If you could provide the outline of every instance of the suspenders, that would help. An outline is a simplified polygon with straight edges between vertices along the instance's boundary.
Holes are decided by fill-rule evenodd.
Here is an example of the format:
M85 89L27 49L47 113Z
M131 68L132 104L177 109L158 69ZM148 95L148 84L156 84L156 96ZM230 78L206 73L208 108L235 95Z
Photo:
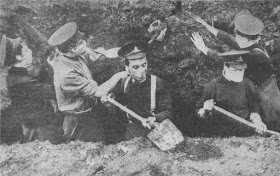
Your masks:
M124 93L126 93L126 89L129 81L131 78L131 76L130 76L125 80L124 85Z
M156 77L155 75L151 75L151 102L150 111L151 115L154 115L155 110L156 106ZM124 84L124 93L126 93L127 86L129 81L130 81L131 77L130 75L125 81ZM128 114L127 115L129 118Z
M154 111L155 113L156 103L156 77L155 75L151 75L151 104L150 109L151 115L155 116L153 115L155 115Z

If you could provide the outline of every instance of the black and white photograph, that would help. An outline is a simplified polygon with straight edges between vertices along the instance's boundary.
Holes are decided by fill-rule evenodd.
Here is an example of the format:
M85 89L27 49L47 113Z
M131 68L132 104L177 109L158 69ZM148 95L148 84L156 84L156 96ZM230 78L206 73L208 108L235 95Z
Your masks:
M0 176L276 176L280 174L280 0L0 0Z

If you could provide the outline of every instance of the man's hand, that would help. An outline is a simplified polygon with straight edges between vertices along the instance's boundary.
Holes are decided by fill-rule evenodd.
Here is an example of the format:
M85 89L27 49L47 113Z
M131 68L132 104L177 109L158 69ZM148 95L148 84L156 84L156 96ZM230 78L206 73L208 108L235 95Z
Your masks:
M115 74L118 78L123 79L124 79L129 76L129 75L128 71L121 71L123 72L119 72Z
M204 107L203 105L204 110L212 111L214 107L215 104L213 99L208 99L210 100L206 100L204 103Z
M250 118L251 121L255 124L256 128L256 132L262 134L265 132L266 132L267 128L267 125L263 123L261 118L259 114L257 113L251 113Z
M199 17L195 17L195 20L205 26L209 25L204 21L204 20Z
M219 30L205 22L204 20L198 17L195 17L195 20L205 26L209 31L210 32L215 36L217 36Z
M198 112L198 116L202 119L206 118L206 114L204 108L200 108Z
M142 122L142 125L150 129L154 128L154 127L159 124L156 122L156 118L154 117L148 117L147 120L146 118L144 122Z
M108 98L110 98L114 99L115 97L113 93L108 94L110 95L103 95L100 99L100 100L103 105L111 110L114 106L113 104L108 101Z
M211 111L213 110L214 106L215 103L213 99L208 99L210 100L206 100L204 103L204 104L203 108L200 108L198 112L198 116L203 119L210 115L211 115Z
M192 36L191 40L197 48L197 49L201 51L202 51L206 56L209 49L206 47L204 42L202 38L198 32L194 32L193 34L192 32Z

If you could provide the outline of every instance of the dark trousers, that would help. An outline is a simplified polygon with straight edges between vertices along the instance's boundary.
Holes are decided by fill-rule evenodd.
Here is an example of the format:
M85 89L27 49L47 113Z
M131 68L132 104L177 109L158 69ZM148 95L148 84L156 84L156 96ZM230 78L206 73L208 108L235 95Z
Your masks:
M280 131L280 92L276 81L275 76L273 76L270 78L261 85L256 88L256 94L258 99L258 103L260 108L260 114L264 123L266 123L269 129L277 131Z
M95 115L97 114L91 113L83 115L79 115L67 113L65 115L63 124L64 138L66 141L75 140L80 140L86 142L96 142L103 141L105 140L103 124L102 119L103 118Z

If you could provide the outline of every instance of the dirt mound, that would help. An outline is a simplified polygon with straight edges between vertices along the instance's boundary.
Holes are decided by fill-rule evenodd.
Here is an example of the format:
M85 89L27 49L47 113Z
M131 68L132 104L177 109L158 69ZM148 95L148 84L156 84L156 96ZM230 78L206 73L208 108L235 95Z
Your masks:
M245 138L233 138L186 138L185 143L180 146L176 149L168 152L163 152L158 149L148 140L141 138L137 138L131 141L123 142L113 145L106 146L101 143L96 143L72 142L68 144L53 145L48 142L40 142L36 141L26 144L14 144L10 146L0 146L0 171L1 175L18 175L22 176L27 175L41 176L48 175L104 175L125 176L148 175L152 176L207 175L213 175L217 176L221 175L249 175L278 175L280 171L279 165L280 149L279 151L280 142L279 138L274 137L268 138L255 137Z

